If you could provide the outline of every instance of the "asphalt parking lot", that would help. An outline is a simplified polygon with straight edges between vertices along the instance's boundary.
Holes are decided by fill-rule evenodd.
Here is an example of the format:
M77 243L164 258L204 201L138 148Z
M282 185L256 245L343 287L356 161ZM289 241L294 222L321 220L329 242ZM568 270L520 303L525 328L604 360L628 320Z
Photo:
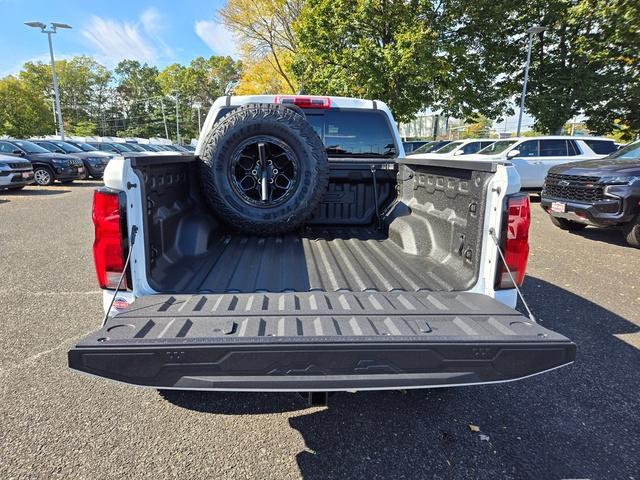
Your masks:
M578 347L577 362L571 366L523 381L501 385L407 392L335 394L328 408L309 408L293 394L178 393L162 396L155 391L121 385L73 373L66 367L66 352L77 340L99 326L102 300L95 280L91 256L92 228L90 206L94 181L74 184L47 188L29 187L21 192L0 194L0 478L306 478L535 478L640 479L640 251L627 247L618 232L590 229L574 235L554 228L536 203L533 207L532 252L524 291L540 323L573 339ZM469 424L479 426L480 432L471 431Z

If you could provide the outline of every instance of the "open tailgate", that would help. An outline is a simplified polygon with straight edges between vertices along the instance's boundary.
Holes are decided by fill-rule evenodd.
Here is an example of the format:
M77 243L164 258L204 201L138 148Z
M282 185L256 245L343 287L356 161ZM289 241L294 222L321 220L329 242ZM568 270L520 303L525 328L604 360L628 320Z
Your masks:
M576 347L570 340L533 322L518 312L487 296L472 293L422 292L318 292L288 293L159 295L140 298L126 310L111 318L104 327L84 339L68 352L69 367L83 372L131 384L160 388L272 391L314 391L433 387L511 381L570 364L575 358Z

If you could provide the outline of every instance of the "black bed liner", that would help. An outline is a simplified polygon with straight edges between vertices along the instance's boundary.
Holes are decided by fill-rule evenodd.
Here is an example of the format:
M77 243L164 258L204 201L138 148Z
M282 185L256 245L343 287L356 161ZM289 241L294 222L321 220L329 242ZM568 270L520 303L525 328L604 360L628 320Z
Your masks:
M372 228L323 230L314 229L302 234L257 237L234 233L228 233L216 240L205 255L185 260L164 272L156 278L172 288L162 293L200 292L205 293L241 292L247 293L321 290L331 292L348 290L356 292L370 290L383 292L396 290L413 291L427 290L436 291L450 291L454 282L451 268L431 257L407 254L391 240Z
M102 329L84 339L69 352L69 364L74 369L128 383L159 388L187 388L221 390L338 390L421 387L495 382L514 380L568 364L575 359L575 345L563 336L548 330L488 296L470 293L438 292L319 292L185 295L159 295L140 298L127 310L110 319Z

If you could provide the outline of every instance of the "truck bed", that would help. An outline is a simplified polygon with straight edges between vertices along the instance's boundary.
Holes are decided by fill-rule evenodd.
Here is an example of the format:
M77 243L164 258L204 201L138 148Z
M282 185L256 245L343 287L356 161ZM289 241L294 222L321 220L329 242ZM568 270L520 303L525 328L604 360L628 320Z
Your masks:
M205 254L174 265L166 269L159 281L174 286L174 292L222 293L227 292L250 292L363 291L405 291L412 292L424 290L451 291L454 280L451 276L451 269L445 264L428 257L407 254L386 236L372 228L346 229L309 229L303 233L283 236L259 237L230 233L218 238Z

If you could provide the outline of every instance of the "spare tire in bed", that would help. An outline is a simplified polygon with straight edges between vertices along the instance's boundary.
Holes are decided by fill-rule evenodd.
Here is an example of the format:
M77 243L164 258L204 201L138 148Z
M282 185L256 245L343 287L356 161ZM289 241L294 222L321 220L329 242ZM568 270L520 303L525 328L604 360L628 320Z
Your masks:
M225 115L215 126L207 137L201 155L201 175L204 194L211 208L223 221L235 229L254 234L275 234L292 230L299 226L311 215L326 191L328 180L328 160L323 142L303 115L292 109L275 104L249 104L238 108Z

